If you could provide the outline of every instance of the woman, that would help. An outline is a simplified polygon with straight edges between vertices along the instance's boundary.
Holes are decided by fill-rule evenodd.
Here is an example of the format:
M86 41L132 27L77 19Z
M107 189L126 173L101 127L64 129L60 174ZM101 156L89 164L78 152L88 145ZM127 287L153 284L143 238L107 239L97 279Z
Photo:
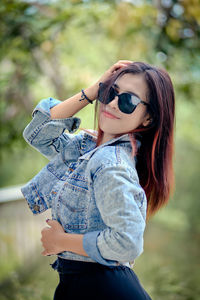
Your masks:
M173 183L173 164L174 91L169 75L163 70L145 63L122 60L116 63L102 76L98 82L74 96L62 102L51 98L41 100L32 113L33 119L26 127L23 134L26 141L51 161L29 182L21 189L33 213L40 213L49 208L52 208L52 220L47 220L49 227L43 228L41 240L44 248L43 255L49 255L58 254L58 259L51 266L59 272L60 280L54 295L54 300L67 299L78 299L82 296L91 299L150 299L131 267L131 263L143 252L143 236L147 217L154 213L162 206L167 203ZM96 98L98 106L98 131L96 135L87 131L82 131L76 135L71 135L80 126L80 120L72 116L89 103L93 103ZM70 134L63 133L66 128Z

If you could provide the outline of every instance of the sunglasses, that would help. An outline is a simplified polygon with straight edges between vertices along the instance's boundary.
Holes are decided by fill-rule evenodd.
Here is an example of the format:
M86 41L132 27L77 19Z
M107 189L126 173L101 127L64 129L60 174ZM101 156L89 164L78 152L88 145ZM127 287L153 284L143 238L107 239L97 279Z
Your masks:
M140 103L144 105L149 106L149 103L147 103L143 101L137 96L133 93L123 93L119 94L116 90L116 88L113 84L109 90L107 98L105 100L104 94L106 86L102 83L99 84L98 96L97 98L101 103L106 104L111 103L109 102L113 101L116 96L118 97L118 106L120 111L126 114L131 114L136 108Z

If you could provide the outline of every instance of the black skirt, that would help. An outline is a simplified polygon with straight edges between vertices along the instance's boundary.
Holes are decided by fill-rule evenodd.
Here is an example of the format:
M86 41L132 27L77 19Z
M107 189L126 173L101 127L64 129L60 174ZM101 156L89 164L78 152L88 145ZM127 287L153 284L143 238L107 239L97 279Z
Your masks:
M150 296L147 294L133 270L128 267L120 265L120 266L109 267L96 263L79 261L75 261L58 258L52 265L53 269L58 270L60 281L56 289L54 296L54 300L78 300L82 299L105 300L151 300Z

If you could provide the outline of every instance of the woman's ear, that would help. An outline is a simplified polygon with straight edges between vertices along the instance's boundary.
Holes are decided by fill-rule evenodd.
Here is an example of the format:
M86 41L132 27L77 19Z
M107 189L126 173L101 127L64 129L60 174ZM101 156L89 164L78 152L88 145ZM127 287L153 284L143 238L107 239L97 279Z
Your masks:
M148 126L152 123L153 119L151 116L147 116L149 117L145 118L144 122L141 124L145 127Z

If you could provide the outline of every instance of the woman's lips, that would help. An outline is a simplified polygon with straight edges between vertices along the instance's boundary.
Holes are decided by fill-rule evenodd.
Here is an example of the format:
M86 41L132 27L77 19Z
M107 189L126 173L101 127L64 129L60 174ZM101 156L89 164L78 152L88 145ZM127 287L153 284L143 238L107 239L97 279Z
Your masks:
M120 119L107 111L102 111L102 114L106 117L112 119Z

